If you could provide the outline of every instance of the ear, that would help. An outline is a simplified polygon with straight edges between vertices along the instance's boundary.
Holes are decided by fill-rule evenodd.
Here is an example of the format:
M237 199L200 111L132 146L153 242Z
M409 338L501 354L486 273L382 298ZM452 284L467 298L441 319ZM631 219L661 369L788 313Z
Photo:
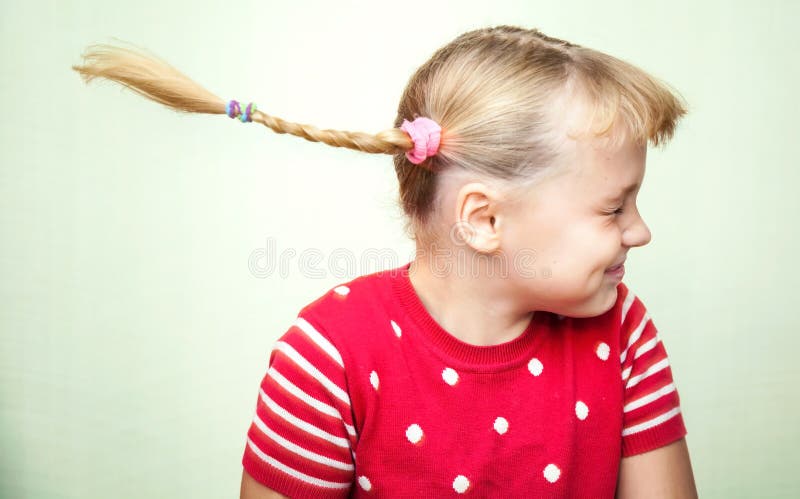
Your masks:
M480 182L473 182L460 187L456 200L456 225L450 233L457 244L466 244L479 253L492 253L500 247L500 240L496 225L496 217L499 197L497 192Z

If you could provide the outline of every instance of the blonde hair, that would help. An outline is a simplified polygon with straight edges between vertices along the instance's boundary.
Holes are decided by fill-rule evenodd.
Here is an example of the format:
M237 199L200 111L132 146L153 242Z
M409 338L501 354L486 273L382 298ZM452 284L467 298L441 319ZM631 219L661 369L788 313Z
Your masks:
M257 110L251 118L278 133L287 133L333 146L393 155L399 186L401 206L408 217L406 229L417 241L428 242L436 240L435 219L438 173L455 168L514 187L530 185L557 166L561 141L556 105L575 104L578 98L588 103L591 112L579 134L632 140L639 144L662 145L672 138L678 119L687 112L683 103L664 83L631 64L598 51L547 36L536 29L501 26L466 32L439 50L413 74L402 96L393 128L375 134L320 129L311 125L292 123ZM123 47L96 45L88 48L82 65L72 66L87 82L99 77L119 82L146 97L179 111L226 115L226 103L154 55ZM404 120L422 116L431 118L443 128L438 154L419 165L412 164L403 154L414 146L408 136L398 128Z

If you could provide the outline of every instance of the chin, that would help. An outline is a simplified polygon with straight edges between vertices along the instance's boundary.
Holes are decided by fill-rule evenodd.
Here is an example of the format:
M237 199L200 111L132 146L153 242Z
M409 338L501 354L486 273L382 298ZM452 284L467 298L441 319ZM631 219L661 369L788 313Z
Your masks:
M603 286L592 296L587 299L582 306L580 306L561 314L575 318L588 318L603 315L613 308L617 301L618 295L616 285L610 289L606 286Z
M617 301L618 297L618 293L616 283L608 294L608 298L606 302L602 312L598 315L606 313L614 307Z

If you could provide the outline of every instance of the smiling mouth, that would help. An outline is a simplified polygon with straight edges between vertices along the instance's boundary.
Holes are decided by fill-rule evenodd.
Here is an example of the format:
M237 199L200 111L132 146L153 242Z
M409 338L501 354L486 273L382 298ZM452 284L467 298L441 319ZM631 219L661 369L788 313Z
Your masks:
M626 262L626 260L623 260L622 262L618 264L611 267L607 268L606 272L613 272L618 270L623 267Z

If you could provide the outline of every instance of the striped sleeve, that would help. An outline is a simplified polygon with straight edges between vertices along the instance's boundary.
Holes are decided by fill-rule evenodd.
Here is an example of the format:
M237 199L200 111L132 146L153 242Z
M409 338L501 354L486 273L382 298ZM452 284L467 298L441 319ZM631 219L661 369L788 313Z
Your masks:
M275 345L270 357L269 367L261 383L254 416L248 431L242 463L246 471L256 480L269 488L292 498L322 498L347 497L353 480L354 470L352 449L356 438L345 377L344 364L340 353L321 331L301 316L295 322Z
M623 411L622 452L623 457L639 454L667 445L685 436L687 432L681 412L679 395L674 382L666 350L655 326L642 302L627 287L621 286L622 293L626 293L623 299L621 319L621 369L624 394Z

